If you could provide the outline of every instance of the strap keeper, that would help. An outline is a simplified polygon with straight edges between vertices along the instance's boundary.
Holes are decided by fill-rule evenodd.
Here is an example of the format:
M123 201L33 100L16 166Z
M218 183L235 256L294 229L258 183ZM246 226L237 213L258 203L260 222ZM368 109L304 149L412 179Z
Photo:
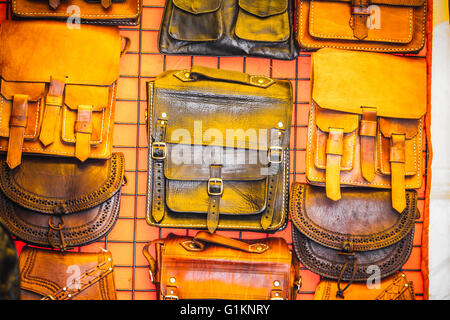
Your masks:
M271 146L268 151L268 161L271 163L278 163L278 164L282 162L282 160L283 148L279 146Z

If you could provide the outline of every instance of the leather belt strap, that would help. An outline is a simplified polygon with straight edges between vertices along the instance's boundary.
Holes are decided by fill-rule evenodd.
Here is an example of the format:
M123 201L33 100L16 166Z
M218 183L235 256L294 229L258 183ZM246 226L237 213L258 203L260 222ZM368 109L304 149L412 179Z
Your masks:
M221 165L210 165L210 178L208 182L208 186L209 201L207 217L207 228L210 233L214 233L217 228L219 222L220 204L220 199L223 193L223 182L221 178Z
M158 223L163 219L165 212L165 188L164 165L164 160L166 155L165 138L168 121L159 119L156 122L156 131L155 140L152 145L151 151L151 155L153 160L154 165L153 176L153 191L152 212L152 216L154 220Z
M370 14L368 8L370 4L370 0L352 0L352 11L351 11L353 22L353 36L359 40L364 40L368 35L367 20Z
M404 134L392 134L391 139L390 159L391 169L392 202L393 208L399 212L403 212L406 207L405 175L405 140L406 138Z
M65 77L51 77L50 83L49 90L45 99L45 107L39 140L46 147L54 142L55 137L55 133L60 112L60 110L63 104L63 95L65 84Z
M149 273L151 282L154 284L158 283L159 281L157 274L158 269L156 260L152 257L149 251L149 247L154 244L158 244L160 246L164 245L164 240L160 239L157 239L150 242L145 245L144 246L142 250L144 256L148 262L149 266ZM156 249L158 252L159 247L157 246ZM159 256L159 254L156 255Z
M28 99L28 95L17 94L13 96L13 103L9 125L10 127L8 146L7 159L7 163L10 168L13 169L18 166L21 162L22 150L27 121Z
M111 5L112 4L112 0L101 0L101 4L104 9L108 9Z
M361 168L363 178L370 182L374 179L375 175L375 149L376 145L377 123L377 116L376 109L372 108L362 107L362 115L360 123L360 133L361 148L360 152Z
M60 3L60 0L49 0L49 7L54 10L55 10L59 7Z
M343 152L343 129L334 128L330 128L328 137L327 141L326 154L326 194L329 199L336 201L341 198L340 186L340 182L341 160Z
M92 123L92 113L93 105L79 105L77 109L77 118L74 129L76 142L75 147L75 156L82 162L86 160L89 156L91 152L91 147Z

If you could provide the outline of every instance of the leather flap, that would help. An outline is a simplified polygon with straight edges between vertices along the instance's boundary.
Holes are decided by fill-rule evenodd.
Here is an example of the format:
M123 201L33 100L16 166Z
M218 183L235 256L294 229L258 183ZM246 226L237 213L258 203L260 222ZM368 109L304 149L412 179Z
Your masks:
M390 138L394 134L404 134L406 139L411 139L417 135L419 129L419 120L411 119L401 119L379 118L379 127L381 132L385 138Z
M79 105L89 105L93 106L92 111L96 112L101 111L107 107L111 100L109 99L110 93L109 87L99 86L66 85L65 90L65 95L64 102L66 106L72 110L77 110Z
M312 54L312 68L313 78L312 99L322 108L351 113L362 114L362 107L369 107L376 108L377 116L395 118L420 119L426 112L427 99L426 70L426 63L424 59L403 57L379 53L361 52L324 48Z
M51 76L67 76L66 84L110 85L119 78L119 66L121 50L121 41L118 28L101 26L85 25L79 29L70 29L64 21L18 21L6 20L1 23L0 34L0 73L3 79L10 81L45 82L49 82Z
M1 95L7 100L12 100L14 95L19 94L23 94L28 96L28 100L35 102L41 99L45 92L45 83L20 82L16 82L6 81L4 79L0 79L0 83Z
M193 14L199 14L213 12L218 10L220 6L222 1L220 0L172 0L173 4L180 9L189 12Z
M367 251L386 247L403 239L413 229L417 209L416 205L417 193L413 191L406 191L407 208L400 214L392 208L391 195L390 191L359 188L345 188L341 189L342 197L339 201L335 202L327 198L323 188L305 184L294 183L292 187L291 210L292 217L295 227L307 237L324 246L338 250L342 250L347 243L351 246L350 251Z
M268 17L274 15L280 14L286 11L288 7L288 0L239 0L238 3L241 8L250 13L257 16L262 17Z
M422 6L425 4L426 0L371 0L370 3L373 4L391 5L394 6ZM336 2L352 3L352 0L333 0ZM324 2L330 2L330 0L315 0L313 1Z
M0 159L0 188L9 199L21 206L35 211L52 214L66 214L81 211L95 206L105 201L118 191L122 184L124 172L124 157L122 153L114 153L110 159L104 160L90 159L82 163L76 159L63 157L44 158L29 156L23 156L21 165L13 170L9 169L4 157Z
M316 110L316 124L322 132L329 132L329 128L339 128L344 130L344 133L349 133L355 131L359 126L359 119L357 114L348 113L336 112L332 110L325 109L318 107Z

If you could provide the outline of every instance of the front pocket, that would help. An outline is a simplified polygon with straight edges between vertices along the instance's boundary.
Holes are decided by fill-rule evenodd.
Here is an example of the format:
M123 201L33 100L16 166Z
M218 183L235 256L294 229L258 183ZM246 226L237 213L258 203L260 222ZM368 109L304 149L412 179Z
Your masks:
M223 33L223 28L222 15L220 9L223 0L172 0L172 11L168 28L168 32L171 37L177 40L186 41L213 41L219 39Z
M235 30L235 35L241 39L253 41L272 42L283 42L289 39L290 35L290 26L288 6L288 0L238 0L239 7Z

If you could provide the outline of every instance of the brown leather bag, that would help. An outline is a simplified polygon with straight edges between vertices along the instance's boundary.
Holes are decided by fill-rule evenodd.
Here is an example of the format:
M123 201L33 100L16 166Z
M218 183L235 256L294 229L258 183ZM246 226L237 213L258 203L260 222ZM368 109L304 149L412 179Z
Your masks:
M12 0L12 13L14 18L23 19L53 19L64 20L70 23L77 23L79 17L79 22L84 23L107 25L135 25L139 24L142 12L143 5L142 0L47 0Z
M408 281L405 274L400 272L392 276L380 280L379 284L370 282L370 288L367 283L356 283L354 284L346 290L345 300L415 300L415 295L412 281ZM342 300L343 298L336 296L338 290L336 281L325 279L320 281L320 282L316 288L314 296L314 300Z
M395 210L402 212L406 206L405 189L420 189L423 179L423 155L422 151L424 138L423 129L427 105L427 69L425 60L420 58L403 57L379 53L361 52L325 48L312 54L312 98L309 116L306 159L306 176L309 184L325 185L327 197L336 201L340 199L340 185L392 189L392 204Z
M267 238L249 241L238 240L206 232L201 230L195 237L184 237L171 234L165 239L154 240L144 246L143 253L149 263L151 281L157 285L158 299L212 299L274 300L295 299L295 288L300 286L300 280L297 261L283 238ZM148 248L155 243L157 261L152 257Z
M91 158L107 159L111 156L115 105L116 82L119 76L119 66L121 51L121 39L117 27L94 26L86 25L79 29L69 29L65 22L51 21L15 21L7 20L2 22L0 29L0 92L0 151L7 152L7 161L10 169L20 165L22 153L56 156L75 157L82 161Z
M412 249L415 219L419 217L417 206L417 192L411 191L406 192L407 202L406 209L400 214L391 208L390 201L390 192L385 190L373 190L366 188L345 188L342 192L342 200L335 202L325 197L323 188L299 183L293 183L291 195L291 217L294 225L293 232L293 246L299 260L306 268L326 278L337 280L338 295L342 298L344 292L352 283L365 281L373 275L383 278L390 276L399 270L408 259ZM342 280L347 282L343 288Z
M114 267L111 252L90 253L82 252L68 252L62 253L57 251L34 248L26 246L22 250L19 257L20 280L21 292L21 300L116 300L116 293L113 269Z
M325 47L356 50L386 52L398 52L402 53L419 51L424 47L426 36L426 22L427 0L339 0L335 1L325 0L299 0L297 11L297 36L300 46L306 49L317 49Z
M119 210L121 186L124 182L124 156L120 153L114 153L109 160L90 159L80 164L76 159L70 158L24 156L22 165L13 170L9 169L3 156L0 160L0 222L16 237L28 243L45 247L52 247L64 250L72 247L86 245L103 237L110 231L117 219Z

